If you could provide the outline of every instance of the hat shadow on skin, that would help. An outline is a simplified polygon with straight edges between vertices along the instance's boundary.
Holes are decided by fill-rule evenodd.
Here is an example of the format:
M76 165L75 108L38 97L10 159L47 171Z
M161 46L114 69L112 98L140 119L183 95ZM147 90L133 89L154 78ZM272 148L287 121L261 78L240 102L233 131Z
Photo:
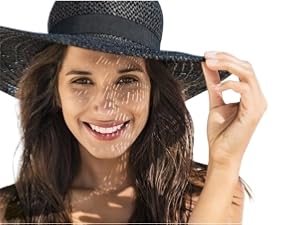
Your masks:
M78 142L81 155L81 170L75 179L71 191L72 219L79 222L123 222L128 220L134 209L134 193L133 180L129 178L128 165L130 146L139 135L147 122L150 102L150 78L146 71L144 59L140 58L116 55L69 46L67 46L58 76L58 91L60 106L67 126ZM104 121L125 121L125 118L130 118L129 122L119 137L110 141L97 139L100 129L92 127L100 124ZM96 173L107 170L106 165L112 170L101 177L88 172ZM101 183L99 188L90 186L94 177ZM78 126L78 121L88 123L88 126ZM134 76L136 80L128 79Z
M30 221L70 221L70 204L63 207L60 201L70 189L73 179L78 173L81 157L77 153L88 152L93 159L113 158L117 156L111 151L94 151L92 147L97 147L96 141L89 136L80 139L91 143L81 143L88 151L80 151L78 143L79 138L75 138L66 125L61 110L65 106L63 102L58 104L55 87L58 69L64 54L64 46L58 45L53 45L40 54L20 83L20 103L22 126L25 130L31 127L31 132L26 133L25 144L32 141L42 139L45 145L41 146L35 144L34 148L25 148L23 168L20 173L22 178L17 191L12 185L10 192L33 197L35 204L31 205L31 198L27 197L29 201L25 202L35 211L37 216L32 216ZM135 209L129 221L163 221L166 215L172 221L176 221L166 211L173 200L172 213L180 209L181 205L176 203L181 200L188 181L189 171L188 166L192 159L192 122L185 105L183 94L180 89L181 85L168 73L163 63L155 60L145 60L148 74L151 79L151 108L145 129L140 125L141 132L137 132L138 136L132 144L130 163L136 172L135 176L135 183L137 191L137 199ZM74 220L104 220L101 211L94 211L97 207L88 200L98 199L97 204L103 202L103 206L114 213L110 218L117 219L117 213L123 213L127 209L126 202L131 202L130 195L114 196L113 201L104 199L104 195L92 193L90 198L88 193L84 196L77 196L81 203L86 205L84 209L75 208ZM95 86L91 86L99 96L93 99L95 104L86 104L98 107L91 107L83 112L98 112L102 119L115 114L105 114L104 105L102 95L103 87L98 90ZM13 220L23 216L17 200L9 205L20 209L20 213L13 215L8 212L7 217ZM77 101L76 105L68 111L74 114L72 119L81 118L87 119L82 113L80 118L74 111L80 109L82 105ZM72 187L85 188L91 190L97 186L91 182L82 182ZM124 216L124 222L128 221L128 217L132 212L127 211ZM39 166L37 170L31 171L30 163ZM91 210L95 214L89 215L87 207L94 206ZM53 209L53 200L57 200L59 205ZM27 116L34 110L36 117ZM96 81L98 85L105 81L101 79ZM59 217L53 216L53 212L60 213ZM48 184L54 185L54 189L49 189ZM35 154L33 158L25 158L31 154ZM124 145L117 154L124 151ZM128 109L121 111L127 115ZM121 160L120 164L124 164L126 160ZM49 207L49 211L45 212L45 207ZM174 157L178 159L179 163L175 162ZM158 213L152 216L147 213ZM91 78L96 74L86 76ZM43 178L38 181L35 177ZM44 76L40 76L42 70ZM106 181L101 183L103 187ZM109 182L106 187L110 187ZM32 176L33 171L36 175Z
M85 152L78 147L78 141L95 159L114 158L121 154L132 144L132 152L131 163L138 172L135 177L139 192L134 220L160 221L164 220L175 221L176 211L182 210L180 202L188 184L189 168L192 158L192 122L184 101L206 90L206 86L200 62L204 61L204 57L178 52L160 50L163 19L159 3L155 1L111 1L107 2L97 1L56 1L49 18L49 33L45 34L23 31L0 26L1 74L0 90L14 96L20 96L22 128L26 131L24 139L25 144L22 167L17 190L12 184L11 193L20 194L28 214L24 220L45 221L66 221L70 219L68 213L62 209L62 199L69 188L72 180L80 168L80 151ZM105 113L101 90L97 96L97 85L88 90L75 92L68 100L75 99L69 112L73 122L65 124L65 120L60 109L66 109L66 98L62 98L59 106L59 101L55 101L55 92L53 75L60 61L61 46L74 46L86 49L143 58L147 61L148 68L155 84L151 102L151 113L144 130L144 123L147 117L142 115L143 121L136 127L130 125L126 128L136 132L134 136L130 137L130 141L118 151L113 151L109 145L99 146L89 133L85 132L84 122L94 123L95 118L115 120L117 114ZM104 23L113 18L117 26L105 26L113 29L100 32L89 26L80 26L87 29L77 33L79 26L73 21L74 16L86 25L90 14L96 14L96 24L104 17ZM115 196L113 203L105 198L102 202L107 209L115 213L110 218L117 219L116 214L124 211L126 202L130 201L130 196ZM93 206L94 215L75 214L82 220L99 220L100 212L94 211L98 208ZM65 90L70 90L81 85L69 82ZM78 196L88 207L92 207L88 202L87 196ZM126 110L122 112L126 119L132 119L130 111ZM20 201L11 202L11 206L20 209ZM64 29L56 28L57 23L67 25L71 20L71 26L63 26ZM91 199L103 198L104 195L93 193ZM128 29L129 25L133 27L138 33L130 33ZM60 215L51 217L54 210L59 210ZM22 215L22 208L19 215L11 215L12 220ZM74 212L88 212L85 207ZM35 66L30 64L34 58L38 59ZM221 79L225 79L230 73L223 73ZM90 178L90 189L96 187ZM155 39L149 40L144 31ZM98 117L93 114L81 112L98 112ZM89 109L84 109L84 103L96 103L86 105ZM85 182L78 182L82 187ZM74 27L73 31L66 28ZM42 54L45 49L48 54ZM45 213L46 207L50 211ZM32 212L37 213L31 217Z
M73 222L87 222L91 223L112 222L121 222L128 221L130 216L133 212L135 206L133 194L133 188L128 185L126 185L121 192L111 194L112 192L108 193L110 194L101 193L101 191L97 191L89 193L88 197L80 196L86 194L78 194L78 200L76 199L72 206L72 214L71 212ZM108 190L103 190L104 193Z

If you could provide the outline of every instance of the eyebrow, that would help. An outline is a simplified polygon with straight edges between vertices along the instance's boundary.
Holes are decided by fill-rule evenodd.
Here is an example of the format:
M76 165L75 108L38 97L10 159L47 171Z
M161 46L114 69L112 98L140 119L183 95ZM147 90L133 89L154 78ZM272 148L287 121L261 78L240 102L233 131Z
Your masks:
M127 69L122 69L118 70L118 73L124 73L136 71L144 73L143 72L145 71L143 69L137 66L132 66L134 67L126 68Z
M125 73L132 72L136 71L144 73L143 72L145 71L139 67L130 67L132 68L127 68L118 70L118 73ZM92 73L88 71L78 70L72 70L68 72L67 71L66 75L76 74L81 75L92 75Z
M83 75L92 75L92 73L88 71L74 70L72 70L67 73L65 74L68 75L74 74Z

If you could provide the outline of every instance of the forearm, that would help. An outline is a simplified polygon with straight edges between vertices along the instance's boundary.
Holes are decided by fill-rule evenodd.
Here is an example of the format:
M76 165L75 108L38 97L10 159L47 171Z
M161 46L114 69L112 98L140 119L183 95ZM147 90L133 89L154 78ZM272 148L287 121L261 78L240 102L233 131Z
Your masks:
M206 181L199 199L194 208L188 223L199 223L197 224L206 223L230 223L230 209L234 193L239 181L239 166L235 165L223 167L216 166L210 163L208 167Z

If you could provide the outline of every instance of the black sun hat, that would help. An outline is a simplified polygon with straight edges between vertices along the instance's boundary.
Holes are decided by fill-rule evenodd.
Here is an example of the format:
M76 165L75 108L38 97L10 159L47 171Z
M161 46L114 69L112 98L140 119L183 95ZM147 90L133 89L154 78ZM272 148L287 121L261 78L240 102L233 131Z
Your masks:
M48 33L37 33L18 30L0 26L0 90L14 97L17 90L17 84L24 70L29 64L32 57L50 45L54 43L69 45L110 53L127 55L153 59L162 60L175 79L183 83L183 91L186 96L186 100L206 90L207 90L206 84L200 62L206 59L202 56L198 56L180 52L160 50L160 46L163 29L163 16L161 8L158 1L56 1L51 10L48 21ZM219 71L221 81L231 74L226 71Z

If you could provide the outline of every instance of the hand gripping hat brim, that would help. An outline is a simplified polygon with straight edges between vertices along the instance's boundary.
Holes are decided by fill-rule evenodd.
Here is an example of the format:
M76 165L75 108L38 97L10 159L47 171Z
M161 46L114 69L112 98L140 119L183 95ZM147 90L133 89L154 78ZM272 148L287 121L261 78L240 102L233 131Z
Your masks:
M166 51L160 50L160 45L163 28L163 16L159 3L155 1L101 1L97 2L93 1L74 2L71 1L55 2L49 16L48 25L48 33L34 33L0 26L0 90L14 97L17 90L17 84L24 71L33 57L48 46L54 43L69 45L110 53L141 57L148 59L155 59L163 61L167 68L174 77L183 84L183 91L187 100L203 91L207 90L206 84L200 62L204 61L205 57L172 51ZM219 71L221 81L231 74L226 71Z

